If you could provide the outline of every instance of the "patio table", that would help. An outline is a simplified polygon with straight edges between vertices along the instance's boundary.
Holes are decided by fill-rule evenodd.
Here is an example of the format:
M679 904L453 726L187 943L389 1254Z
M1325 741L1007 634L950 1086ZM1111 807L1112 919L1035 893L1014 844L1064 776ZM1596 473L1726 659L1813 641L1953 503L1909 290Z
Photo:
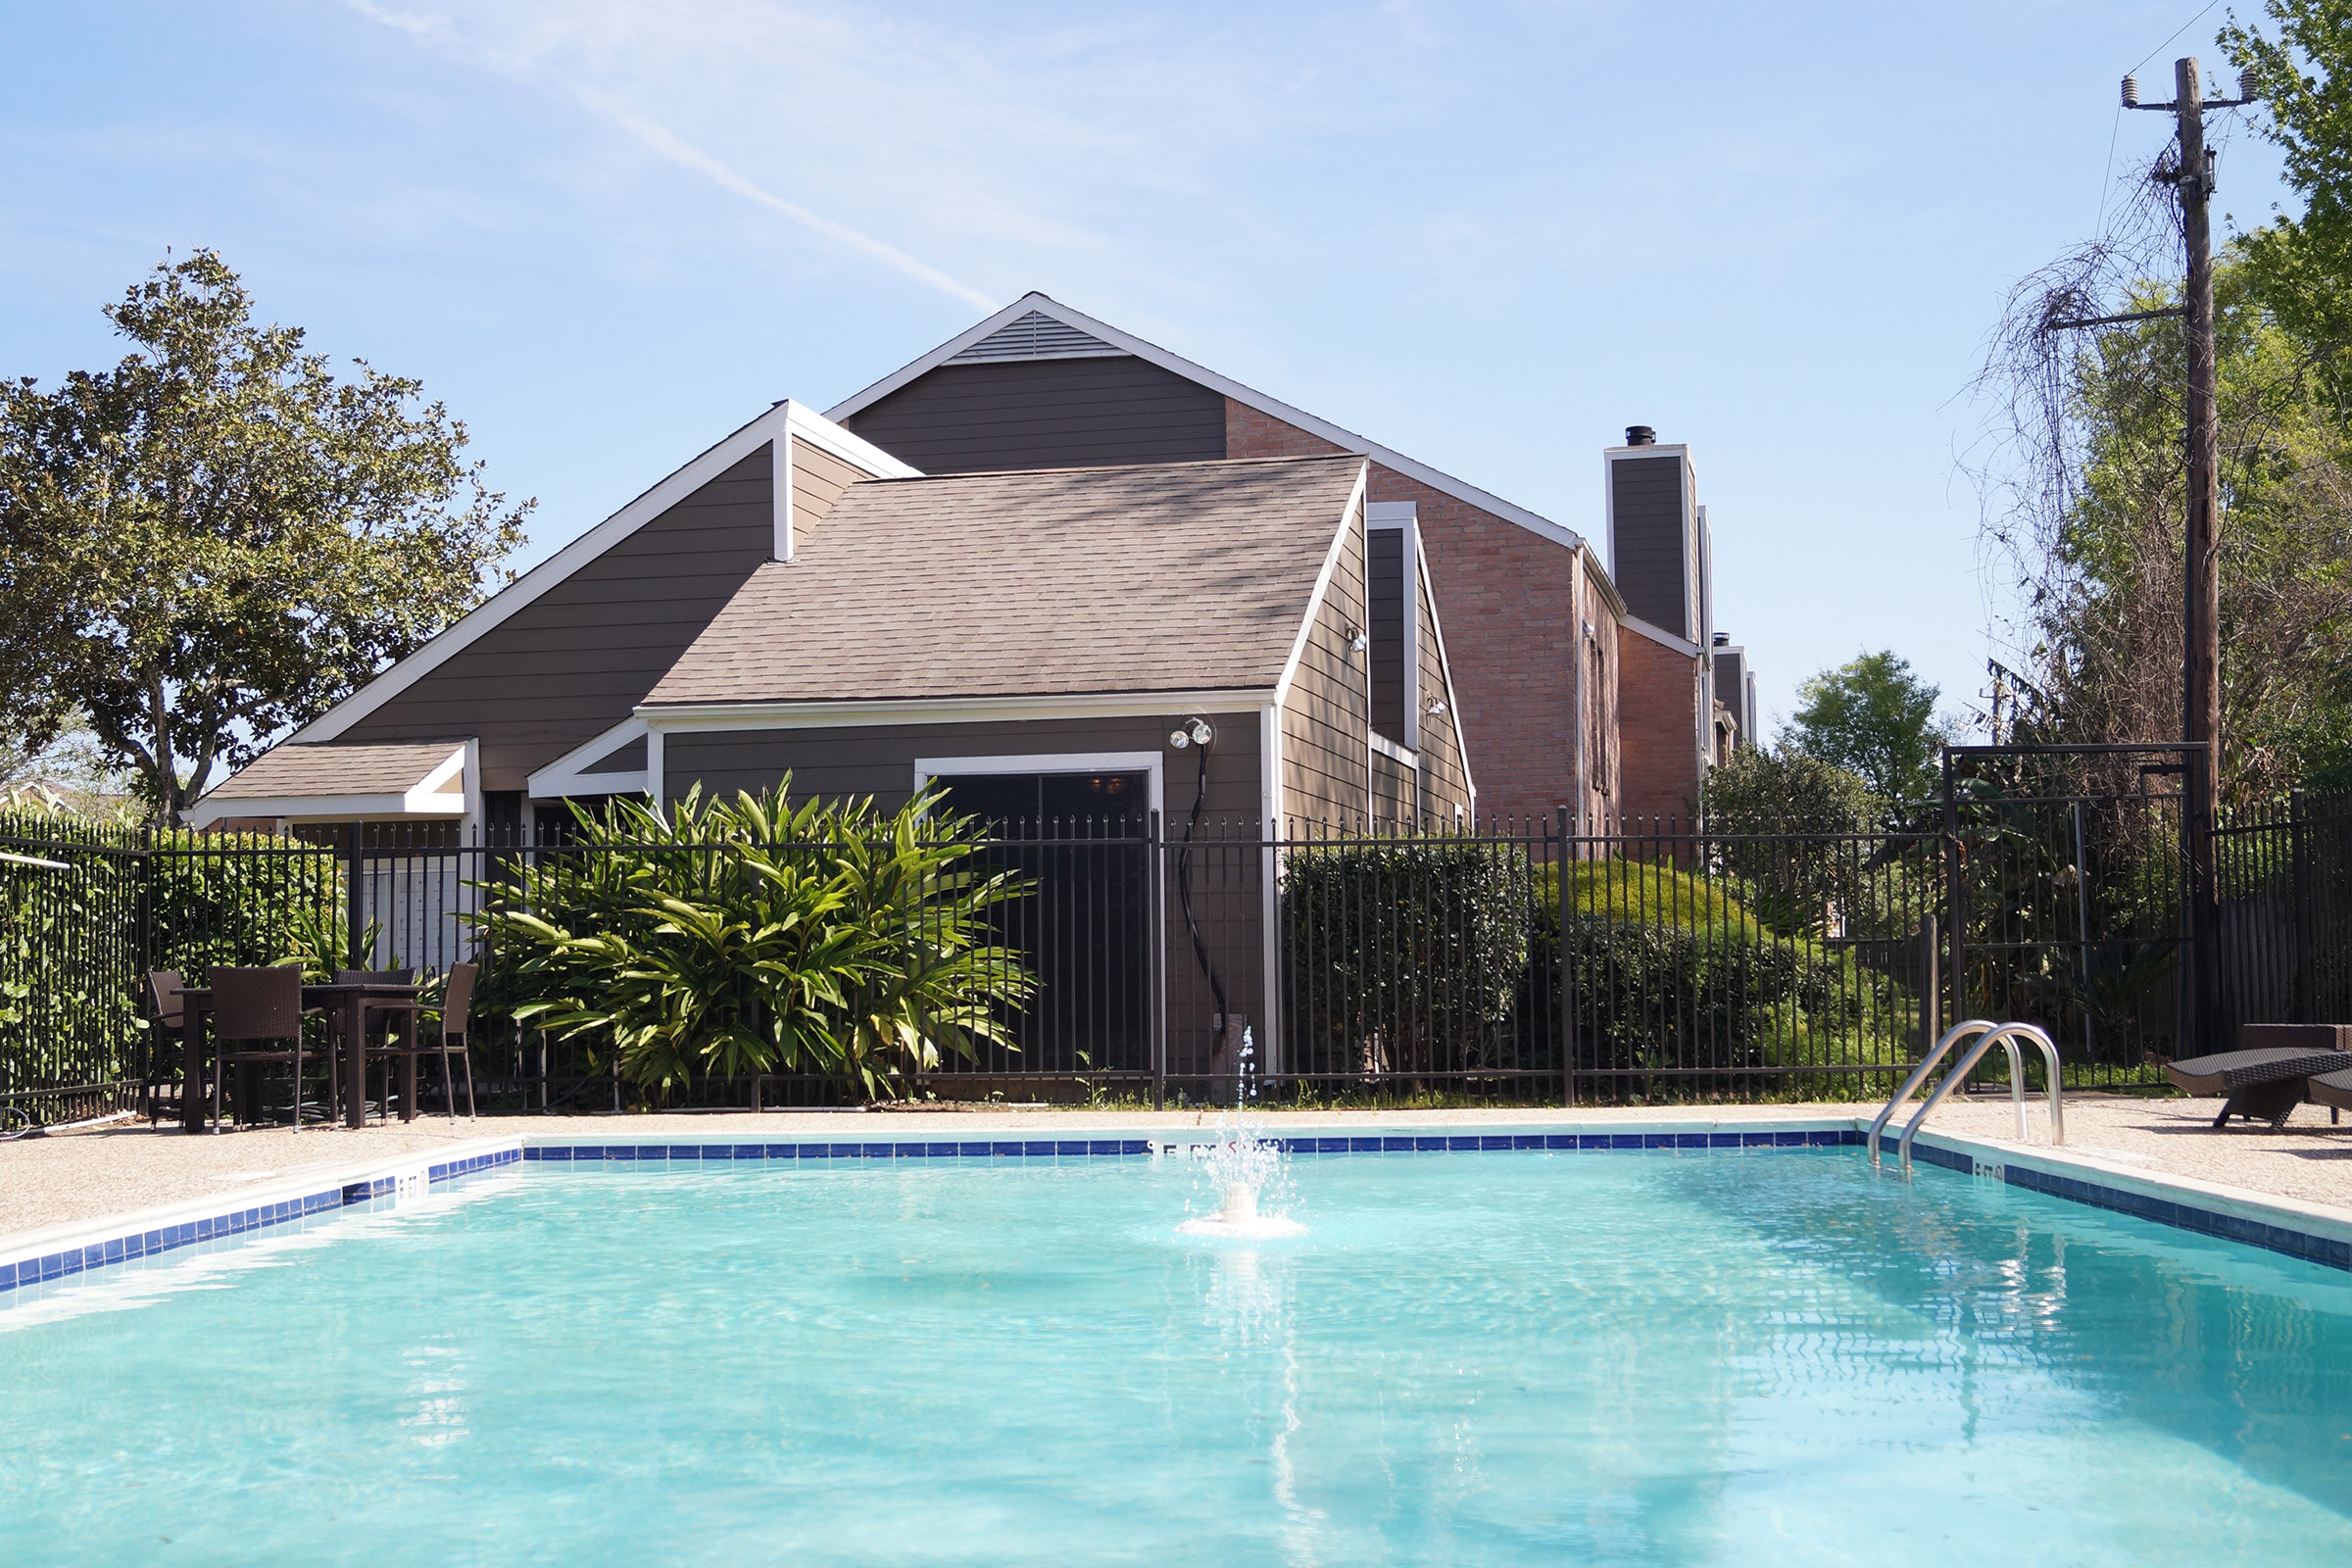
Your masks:
M337 1014L344 1056L342 1082L345 1125L356 1129L365 1126L367 1011L369 1002L414 1003L427 989L423 985L369 981L304 984L302 990L303 1010ZM183 1126L192 1133L204 1130L204 1101L193 1089L201 1079L202 1031L212 1004L210 987L186 987L175 992L186 1004L183 1031L185 1073L183 1081ZM404 1107L404 1119L413 1119L413 1091Z

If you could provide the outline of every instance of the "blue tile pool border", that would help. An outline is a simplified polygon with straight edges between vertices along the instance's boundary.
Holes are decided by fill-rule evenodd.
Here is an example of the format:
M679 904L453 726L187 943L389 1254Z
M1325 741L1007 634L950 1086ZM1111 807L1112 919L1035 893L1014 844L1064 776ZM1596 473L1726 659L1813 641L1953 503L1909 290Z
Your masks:
M385 1174L338 1184L297 1196L224 1209L220 1213L161 1224L0 1262L0 1293L67 1278L103 1266L128 1262L298 1221L390 1195L399 1181L398 1174ZM437 1183L483 1170L520 1163L522 1150L512 1147L427 1166L427 1183Z
M515 1165L595 1166L860 1160L1119 1159L1176 1152L1207 1137L1164 1137L707 1140L663 1143L539 1138L423 1166L426 1186ZM2090 1166L2044 1171L2015 1151L1988 1150L1981 1156L1929 1134L1914 1143L1914 1161L1965 1173L1977 1173L2056 1198L2352 1272L2352 1238L2300 1227L2291 1211L2271 1208L2260 1218L2215 1206L2210 1196L2149 1178L2167 1197L2101 1180ZM1311 1157L1513 1152L1682 1153L1861 1147L1866 1137L1858 1124L1824 1127L1688 1130L1517 1130L1498 1132L1378 1131L1281 1135L1272 1140L1290 1155ZM305 1194L0 1260L0 1293L292 1222L390 1196L415 1164L393 1174L375 1173Z

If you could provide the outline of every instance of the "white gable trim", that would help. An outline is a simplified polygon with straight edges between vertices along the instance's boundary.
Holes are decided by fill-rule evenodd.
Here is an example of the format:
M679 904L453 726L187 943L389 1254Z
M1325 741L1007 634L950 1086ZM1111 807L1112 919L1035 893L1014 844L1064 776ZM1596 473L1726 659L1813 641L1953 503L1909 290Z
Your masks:
M647 768L589 772L592 763L650 734L650 727L643 717L631 717L529 774L526 783L527 796L533 800L647 792Z
M1319 570L1303 616L1274 693L1276 708L1284 706L1300 664L1318 614L1325 601L1340 559L1364 499L1369 477L1369 466L1359 466L1357 476L1338 528Z
M1470 742L1465 730L1451 676L1450 662L1444 639L1441 609L1434 585L1429 576L1426 556L1416 551L1415 558L1419 590L1416 601L1425 594L1429 605L1430 626L1438 651L1450 728L1455 740L1458 760L1471 804L1470 813L1475 820L1477 792L1470 755ZM1578 651L1580 682L1583 651L1580 644ZM1414 701L1417 709L1420 699L1416 685ZM1414 663L1417 668L1417 641Z
M1272 398L1059 303L1040 292L1031 292L906 367L827 410L827 418L845 420L1033 311L1050 317L1137 357L1342 447L1343 451L1366 453L1383 466L1516 524L1563 547L1575 549L1584 543L1577 532L1344 428Z
M790 546L790 436L799 436L875 477L920 477L920 472L790 400L779 403L683 466L605 520L534 567L421 647L290 736L288 742L313 743L333 740L585 565L767 444L775 448L778 542Z

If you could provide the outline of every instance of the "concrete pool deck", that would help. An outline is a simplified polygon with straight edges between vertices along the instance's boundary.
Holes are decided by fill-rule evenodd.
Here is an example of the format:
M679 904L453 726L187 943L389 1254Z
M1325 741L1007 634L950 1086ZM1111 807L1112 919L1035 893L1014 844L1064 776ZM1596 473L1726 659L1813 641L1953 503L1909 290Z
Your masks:
M16 1236L300 1181L310 1175L438 1152L492 1139L682 1139L757 1134L764 1138L827 1137L959 1137L1013 1128L1036 1137L1100 1128L1180 1131L1213 1124L1215 1111L994 1110L906 1109L862 1113L748 1113L483 1117L471 1122L435 1118L362 1129L260 1129L204 1137L137 1122L109 1124L0 1144L0 1250ZM2209 1129L2218 1102L2083 1095L2066 1102L2067 1152L2153 1177L2178 1178L2328 1208L2352 1221L2352 1122L2331 1127L2325 1109L2302 1105L2279 1134L2238 1123L2224 1133ZM1410 1127L1718 1125L1871 1117L1875 1105L1838 1104L1268 1112L1263 1119L1275 1133L1353 1126ZM1944 1103L1930 1125L1935 1131L1996 1144L2011 1137L2009 1102L1987 1096ZM2028 1149L2047 1147L2043 1107L2030 1109Z

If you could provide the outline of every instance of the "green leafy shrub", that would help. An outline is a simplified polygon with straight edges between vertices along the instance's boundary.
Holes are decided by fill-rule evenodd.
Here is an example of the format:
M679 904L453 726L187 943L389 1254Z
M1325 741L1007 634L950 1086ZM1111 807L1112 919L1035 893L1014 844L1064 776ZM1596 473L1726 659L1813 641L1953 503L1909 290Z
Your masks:
M1734 888L1714 879L1656 865L1611 860L1572 864L1567 941L1563 951L1555 867L1539 867L1528 975L1519 1014L1531 1029L1558 1029L1557 1005L1536 999L1535 986L1559 987L1562 956L1573 968L1578 1071L1623 1075L1676 1068L1729 1076L1793 1066L1868 1066L1897 1061L1916 1018L1916 1004L1898 984L1813 939L1779 935L1748 912ZM1730 1085L1701 1079L1678 1086L1688 1093L1721 1092ZM1522 1048L1531 1058L1557 1060L1531 1037ZM1864 1094L1877 1087L1873 1079L1854 1088Z
M173 970L195 980L216 966L262 966L319 956L312 952L325 933L341 933L345 901L344 867L334 853L270 835L176 831L153 834L146 868L152 955L148 967Z
M695 792L663 812L618 801L600 815L579 810L577 845L514 864L484 884L483 908L468 917L487 937L491 962L482 999L525 1025L610 1046L624 1077L664 1096L695 1078L781 1071L839 1074L868 1096L894 1095L948 1054L970 1058L981 1041L1006 1044L1001 1015L1025 1002L1035 983L1015 953L988 941L987 911L1028 891L1017 875L973 870L974 822L931 810L938 797L926 794L889 817L865 801L789 805L789 776L772 793L720 802Z
M1449 1071L1498 1063L1511 1042L1505 1029L1528 963L1533 880L1527 857L1519 850L1434 835L1293 853L1284 866L1281 885L1285 984L1294 1027L1310 1062L1325 1071Z

